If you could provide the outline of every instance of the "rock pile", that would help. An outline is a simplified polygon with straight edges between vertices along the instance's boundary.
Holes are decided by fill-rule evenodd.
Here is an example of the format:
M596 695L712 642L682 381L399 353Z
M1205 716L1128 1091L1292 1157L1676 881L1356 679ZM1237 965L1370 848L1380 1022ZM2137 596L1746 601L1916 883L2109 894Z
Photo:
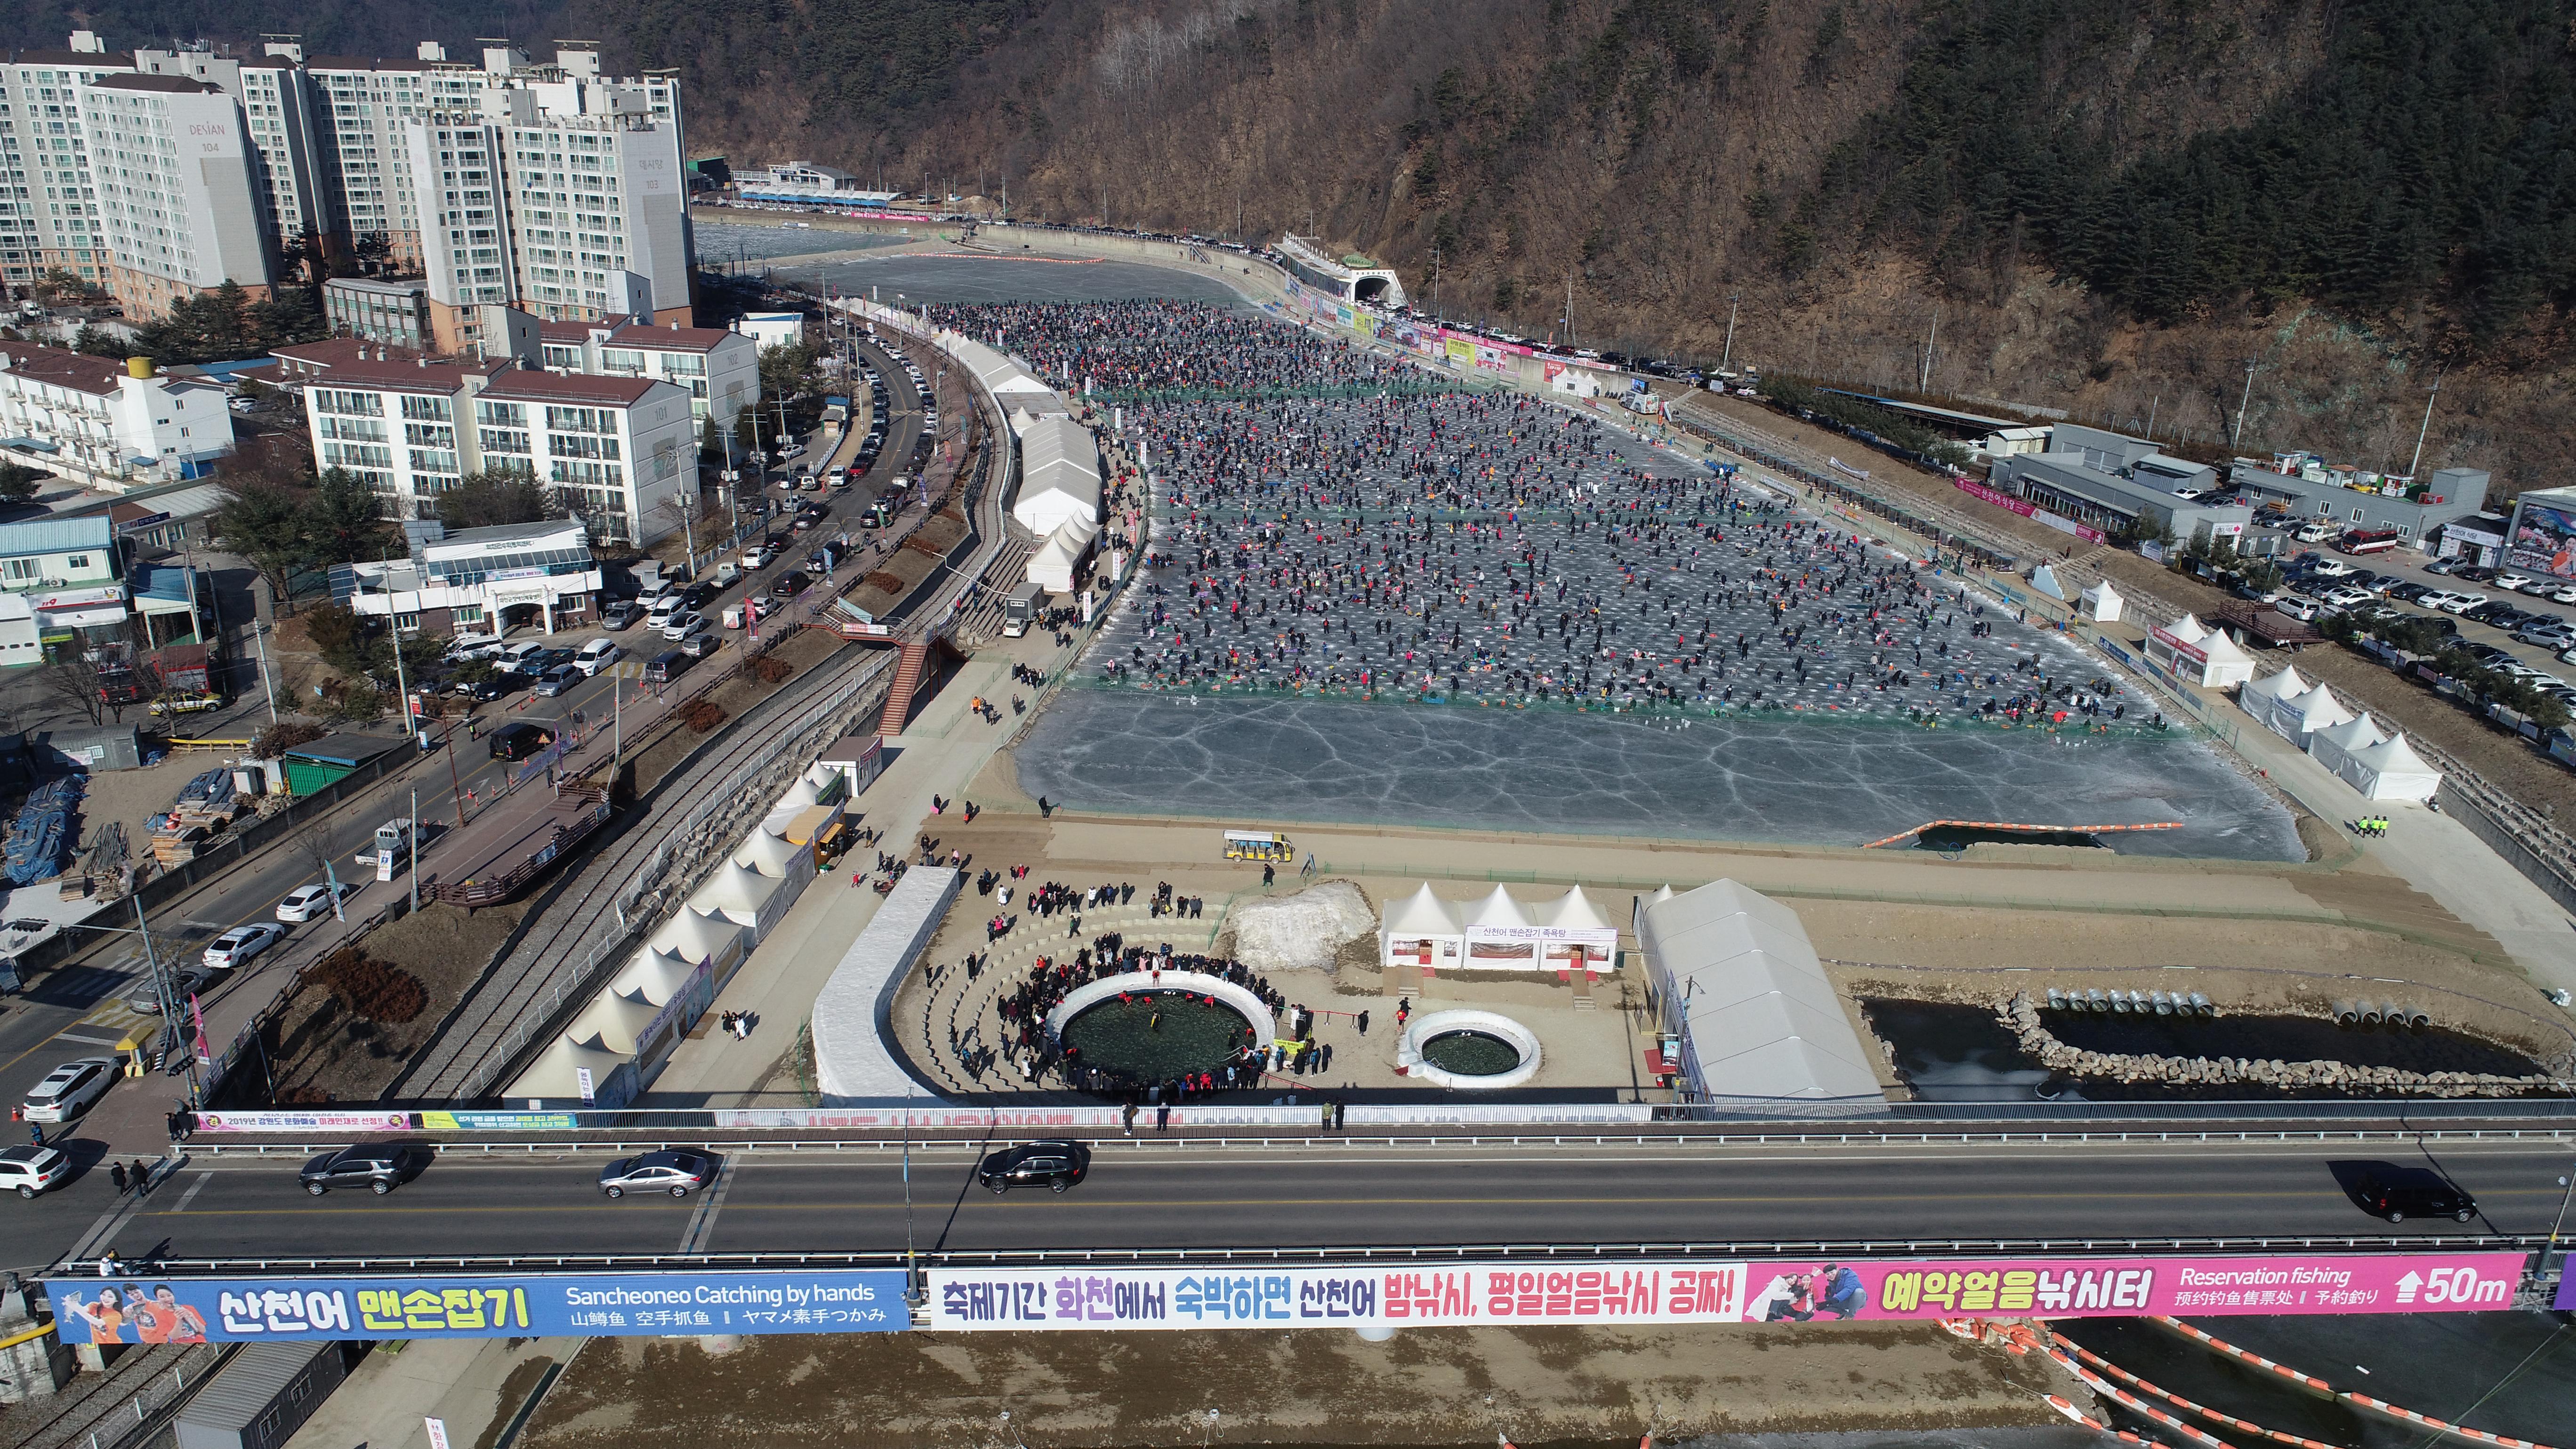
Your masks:
M2462 1072L2417 1072L2400 1068L2365 1066L2331 1060L2289 1061L2232 1057L2189 1057L2098 1053L2071 1047L2048 1030L2027 994L2017 994L1998 1005L1998 1020L2014 1033L2024 1053L2051 1069L2085 1079L2199 1085L2253 1083L2276 1088L2327 1088L2358 1094L2390 1093L2459 1098L2512 1096L2562 1086L2543 1074L2516 1077Z

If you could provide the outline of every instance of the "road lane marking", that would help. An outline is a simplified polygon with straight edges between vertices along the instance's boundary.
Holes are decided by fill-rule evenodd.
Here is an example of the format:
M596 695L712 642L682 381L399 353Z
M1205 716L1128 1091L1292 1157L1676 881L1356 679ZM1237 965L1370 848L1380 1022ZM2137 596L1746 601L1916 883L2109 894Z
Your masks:
M118 1046L123 1038L84 1035L65 1030L48 1039L52 1041L65 1041L96 1045L111 1046Z
M716 1216L723 1206L735 1176L735 1163L729 1158L720 1171L718 1181L705 1193L683 1235L678 1251L688 1253L703 1251Z
M210 1170L200 1172L195 1180L169 1211L173 1214L184 1213L213 1178L214 1173Z

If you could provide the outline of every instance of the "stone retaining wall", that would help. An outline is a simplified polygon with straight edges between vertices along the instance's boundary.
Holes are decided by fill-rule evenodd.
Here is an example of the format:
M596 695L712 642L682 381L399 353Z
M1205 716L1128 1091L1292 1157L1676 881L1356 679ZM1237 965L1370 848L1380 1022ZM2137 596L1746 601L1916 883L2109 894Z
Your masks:
M2358 1092L2409 1094L2450 1098L2514 1096L2559 1085L2543 1074L2518 1077L2452 1072L2421 1073L2397 1068L2364 1066L2329 1060L2294 1061L2095 1053L2072 1047L2049 1032L2025 992L1998 1003L1998 1020L2015 1034L2022 1050L2045 1067L2082 1078L2186 1084L2256 1083L2273 1087L2316 1087Z

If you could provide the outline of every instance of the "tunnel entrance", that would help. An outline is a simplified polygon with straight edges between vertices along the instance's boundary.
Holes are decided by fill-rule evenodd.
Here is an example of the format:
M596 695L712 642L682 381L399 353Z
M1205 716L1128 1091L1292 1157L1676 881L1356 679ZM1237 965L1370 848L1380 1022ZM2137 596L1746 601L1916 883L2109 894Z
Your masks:
M1371 305L1382 305L1388 301L1393 284L1389 278L1370 276L1361 276L1354 281L1354 300Z

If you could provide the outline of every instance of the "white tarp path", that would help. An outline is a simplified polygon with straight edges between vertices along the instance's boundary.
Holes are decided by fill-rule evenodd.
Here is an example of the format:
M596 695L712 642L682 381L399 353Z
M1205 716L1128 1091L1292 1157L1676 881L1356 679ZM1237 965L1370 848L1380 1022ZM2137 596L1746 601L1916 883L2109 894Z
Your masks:
M899 1101L929 1090L907 1070L893 1049L890 1009L897 984L935 934L963 879L958 871L925 865L908 870L846 952L814 1002L811 1030L818 1089L826 1107Z

